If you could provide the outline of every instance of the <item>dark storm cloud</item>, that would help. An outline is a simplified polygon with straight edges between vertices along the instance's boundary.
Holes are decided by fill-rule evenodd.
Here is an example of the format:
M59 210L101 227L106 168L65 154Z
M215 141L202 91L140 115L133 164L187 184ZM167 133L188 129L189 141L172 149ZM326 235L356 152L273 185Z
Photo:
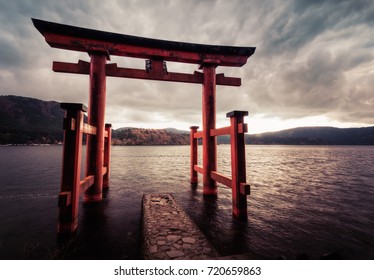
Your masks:
M251 74L262 82L262 91L255 82L250 83L259 91L254 92L253 105L254 111L284 118L293 118L323 114L333 116L336 120L347 121L347 108L349 111L350 121L374 123L373 105L367 93L373 85L373 72L364 73L360 68L370 68L373 64L373 5L371 1L295 1L284 6L272 20L269 19L268 23L262 31L263 45L259 47L257 52L259 64L255 66L256 70ZM352 90L360 80L365 80L357 90ZM252 77L248 74L247 79Z
M257 47L256 52L242 69L217 68L217 72L224 72L228 75L242 77L242 88L217 87L217 117L233 109L248 110L253 114L258 114L286 119L320 115L325 115L339 121L374 123L374 103L372 95L374 60L374 6L371 1L276 1L272 0L236 1L181 1L177 0L143 1L79 1L75 0L59 1L26 1L18 0L8 1L0 0L0 94L17 94L52 100L88 103L88 77L51 72L52 60L75 62L79 59L89 60L88 54L51 49L31 23L31 17L73 25L132 35L188 42ZM152 116L197 124L201 118L201 86L180 84L109 78L107 82L108 92L108 119L149 122L152 127L152 119L140 116ZM110 60L120 66L143 68L145 62L112 56ZM197 70L197 66L167 63L171 70L190 73Z
M265 46L265 52L271 55L276 55L283 52L291 52L294 50L298 50L310 42L319 35L329 30L337 30L347 28L351 26L362 24L374 25L372 18L373 12L372 1L367 0L361 1L357 1L345 0L347 1L333 0L327 1L321 0L317 1L301 0L297 0L283 7L283 11L273 21L269 27L268 37Z

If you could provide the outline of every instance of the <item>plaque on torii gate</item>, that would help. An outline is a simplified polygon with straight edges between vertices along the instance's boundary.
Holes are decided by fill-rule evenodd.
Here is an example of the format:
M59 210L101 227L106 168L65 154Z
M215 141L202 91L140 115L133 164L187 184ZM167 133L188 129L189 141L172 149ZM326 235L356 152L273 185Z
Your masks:
M101 200L102 196L102 167L105 126L104 121L106 97L106 76L141 79L176 82L195 83L202 84L202 111L203 171L203 194L208 195L217 195L217 186L211 175L212 171L216 171L217 165L216 137L211 136L210 131L216 128L216 85L233 86L241 86L241 79L236 77L227 77L223 74L216 74L216 66L241 67L246 64L247 60L255 51L255 47L240 47L197 44L153 39L107 32L65 25L36 19L32 19L34 25L51 47L88 53L90 57L90 62L81 61L77 63L53 62L53 71L60 72L90 75L90 91L88 111L88 120L89 124L97 127L96 138L88 137L87 142L87 158L86 175L95 175L94 185L85 192L85 201ZM106 64L112 56L120 56L146 59L146 66L144 70L118 67L116 63ZM166 61L182 63L196 64L202 72L196 71L192 74L167 72Z

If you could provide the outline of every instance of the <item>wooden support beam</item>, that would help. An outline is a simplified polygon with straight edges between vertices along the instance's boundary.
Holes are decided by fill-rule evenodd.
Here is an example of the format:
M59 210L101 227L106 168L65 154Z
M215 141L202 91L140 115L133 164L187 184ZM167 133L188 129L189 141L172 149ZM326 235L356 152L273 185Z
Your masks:
M197 138L194 137L195 133L197 132L198 126L191 126L190 129L190 183L193 184L197 184L198 182L198 175L194 168L197 164L198 162L198 142Z
M211 174L213 179L218 182L230 188L232 188L232 179L229 177L219 173L215 171L212 171ZM240 183L240 193L243 195L250 195L250 185L246 183Z
M219 173L215 171L212 171L211 173L212 179L230 188L232 187L232 179L229 177Z
M104 166L103 168L102 166L102 174L105 175L106 174L108 169L106 169L108 168Z
M76 127L76 123L75 125L76 119L74 118L64 118L63 121L63 128L64 130L75 131Z
M96 127L88 124L86 123L84 123L83 126L83 133L91 135L96 135L97 131Z
M247 133L248 131L248 127L246 123L241 123L239 124L238 125L238 133Z
M138 69L124 68L118 67L116 63L112 64L107 64L107 75L113 77L118 77L140 79L153 80L174 82L195 83L202 84L203 77L202 73L196 71L192 74L176 73L173 72L157 71L156 70L150 71Z
M203 167L199 166L200 165L195 165L194 168L194 170L201 174L203 173Z
M104 174L103 182L103 186L104 188L108 188L109 187L110 169L110 164L111 148L112 128L111 129L112 125L110 124L105 124L105 135L104 154L104 167L106 168L106 172Z
M210 134L210 136L215 136L226 135L230 135L231 131L231 127L229 126L225 127L216 129L211 129Z
M93 175L91 175L86 177L80 181L80 192L81 194L85 192L87 190L93 185L95 180L95 176Z
M139 69L125 68L117 67L116 63L112 64L107 64L107 76L113 77L117 77L139 79L163 81L173 82L192 83L203 84L203 73L196 71L195 70L193 74L181 73L159 71L148 71ZM241 86L241 78L233 77L225 77L223 73L216 75L217 85L230 86Z
M126 68L118 67L116 63L106 64L106 75L110 77L116 77L151 80L164 81L175 82L192 83L203 84L203 73L196 71L192 74L160 71L154 69L150 71L139 69ZM79 74L89 74L90 68L90 63L80 60L79 59L78 63L53 62L53 71L57 72ZM233 77L227 77L222 73L216 75L216 84L226 86L241 86L241 78Z
M216 74L216 85L236 86L241 86L241 78L233 77L225 77L224 73L218 73L220 74Z
M66 130L76 131L76 120L73 118L69 118L71 119L64 119L63 124L63 128ZM83 123L83 127L82 131L84 134L95 135L96 135L97 128L93 126L86 123ZM108 137L108 132L106 131L105 130L104 137Z
M194 138L203 138L203 134L202 131L197 131L199 132L194 133Z
M85 61L79 60L78 63L70 63L54 61L52 66L52 70L55 72L69 73L80 74L89 74L90 72L90 63Z
M250 185L246 183L240 183L240 193L244 195L250 195Z
M65 192L60 192L58 200L58 207L68 207L71 203L72 195L71 191L63 191Z

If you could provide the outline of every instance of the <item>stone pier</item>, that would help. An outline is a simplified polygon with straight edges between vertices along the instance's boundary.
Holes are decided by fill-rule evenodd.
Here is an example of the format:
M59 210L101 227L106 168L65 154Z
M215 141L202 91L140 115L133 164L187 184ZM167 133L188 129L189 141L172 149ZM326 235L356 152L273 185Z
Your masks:
M201 232L196 225L174 199L171 194L147 194L143 196L143 253L144 259L161 260L168 260L173 259L186 260L193 259L197 260L218 258L220 256Z

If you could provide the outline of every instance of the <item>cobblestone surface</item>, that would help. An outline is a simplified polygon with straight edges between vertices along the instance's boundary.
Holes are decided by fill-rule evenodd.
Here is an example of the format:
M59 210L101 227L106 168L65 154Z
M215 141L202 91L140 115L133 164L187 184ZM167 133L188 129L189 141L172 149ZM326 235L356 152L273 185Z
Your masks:
M173 198L171 194L148 194L143 196L143 251L144 259L181 259L185 260L192 259L210 259L219 257L219 255L211 245L195 224Z

